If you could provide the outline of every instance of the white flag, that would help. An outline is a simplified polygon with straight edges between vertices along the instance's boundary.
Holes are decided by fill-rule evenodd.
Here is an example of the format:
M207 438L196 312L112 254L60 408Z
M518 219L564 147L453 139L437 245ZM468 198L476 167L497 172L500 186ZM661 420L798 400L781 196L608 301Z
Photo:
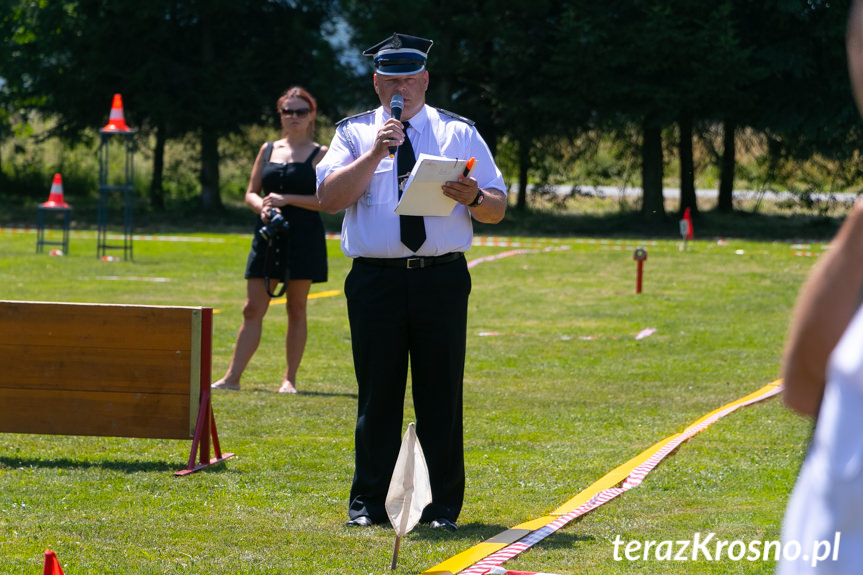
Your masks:
M389 519L399 538L411 531L419 521L423 510L432 500L429 476L427 467L423 453L415 431L415 424L411 421L404 436L388 491L385 505Z

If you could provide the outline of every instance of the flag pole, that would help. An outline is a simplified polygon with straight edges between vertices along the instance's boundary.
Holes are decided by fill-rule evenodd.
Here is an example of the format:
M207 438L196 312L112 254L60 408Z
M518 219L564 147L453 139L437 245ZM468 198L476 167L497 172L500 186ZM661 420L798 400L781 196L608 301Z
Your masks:
M395 570L397 565L398 555L400 546L401 536L396 534L395 544L394 548L392 561L391 566L391 570Z
M420 521L423 509L432 501L432 497L427 466L415 430L415 423L410 422L404 435L386 497L385 508L396 535L391 567L392 571L396 569L401 539Z

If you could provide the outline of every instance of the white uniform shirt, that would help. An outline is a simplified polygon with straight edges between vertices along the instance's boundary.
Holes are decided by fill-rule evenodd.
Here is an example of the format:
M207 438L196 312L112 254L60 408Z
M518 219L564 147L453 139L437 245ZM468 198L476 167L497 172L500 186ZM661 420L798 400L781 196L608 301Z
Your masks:
M800 557L796 561L784 560L779 564L778 575L828 574L858 574L863 572L863 306L855 315L830 357L827 373L827 381L810 450L801 468L784 517L782 535L784 552L789 543L800 545ZM826 553L829 544L829 556L817 562L815 558Z
M473 226L468 208L459 203L448 217L424 217L427 239L416 254L403 245L400 239L399 216L394 211L398 202L398 186L395 166L396 158L385 157L379 164L365 192L357 202L346 209L342 227L341 242L342 252L350 257L400 258L414 256L433 256L469 250L472 242ZM504 181L487 145L474 127L465 121L448 115L427 105L409 120L407 134L417 157L421 153L458 159L477 158L471 174L477 181L480 188L505 191ZM339 124L327 154L317 166L317 179L318 185L337 169L348 165L373 146L378 130L390 116L381 108L350 118Z

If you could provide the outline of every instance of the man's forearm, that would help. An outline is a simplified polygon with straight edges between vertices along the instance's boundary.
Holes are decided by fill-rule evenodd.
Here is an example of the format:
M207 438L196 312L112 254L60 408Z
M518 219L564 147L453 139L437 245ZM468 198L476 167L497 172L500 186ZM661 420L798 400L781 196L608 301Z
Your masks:
M334 213L343 210L357 202L367 188L370 181L379 162L368 151L349 165L338 169L327 177L318 187L317 195L323 210L329 213Z

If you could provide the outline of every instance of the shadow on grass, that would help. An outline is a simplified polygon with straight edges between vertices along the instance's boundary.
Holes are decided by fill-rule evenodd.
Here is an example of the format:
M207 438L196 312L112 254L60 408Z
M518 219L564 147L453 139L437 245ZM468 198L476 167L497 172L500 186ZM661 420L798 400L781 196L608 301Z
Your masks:
M427 524L422 523L416 526L410 533L409 537L428 541L459 540L463 539L473 542L509 544L519 540L531 533L531 530L517 530L518 534L503 534L511 529L503 525L480 522L472 522L465 524L461 524L457 531L451 532L441 528L433 529ZM559 530L542 540L542 545L552 548L567 548L579 542L591 542L596 540L595 536L565 532ZM376 525L377 529L392 531L392 526L388 523ZM497 540L498 536L502 536L501 541Z
M523 529L513 530L514 533L504 534L512 528L503 526L478 522L461 525L455 534L463 532L474 538L478 535L482 538L482 542L491 543L497 542L507 544L521 539L534 531ZM594 541L595 537L591 535L577 534L559 530L542 540L543 545L554 547L566 547L580 541ZM428 532L436 533L439 531L426 528ZM496 539L501 535L501 541Z
M101 460L97 461L89 460L83 461L70 458L50 458L16 457L0 456L0 468L13 470L21 468L77 470L101 469L126 473L151 472L159 472L172 473L185 469L188 461L179 459L175 461L155 460L148 461L142 460L131 461L127 460ZM221 463L202 469L196 473L203 473L227 470L226 466Z
M295 396L326 397L340 397L348 399L357 399L358 395L355 393L347 393L327 392L298 390L296 394L279 394L277 389L263 388L254 388L251 390L255 393L262 393L284 395L288 397Z
M297 395L303 396L326 397L340 397L350 399L358 399L358 395L355 393L341 393L327 392L309 391L299 390Z
M539 211L520 212L510 206L503 221L495 225L475 223L474 230L477 235L560 237L600 237L607 238L624 237L680 240L680 219L673 213L649 219L634 211L617 211L602 213L578 213L577 206L567 212ZM693 225L694 239L734 238L761 241L794 240L828 240L834 236L844 217L801 213L774 214L740 211L729 213L714 211L702 211L694 218Z
M534 207L521 211L511 204L503 221L497 224L473 223L476 235L543 237L630 237L664 239L680 239L680 218L672 208L664 216L646 217L630 206L601 204L602 199L581 199L567 203L563 208ZM770 206L738 209L729 213L710 209L698 212L692 220L695 239L734 238L756 240L826 240L832 238L847 211L835 210L831 216L797 207L784 208L773 202ZM226 203L219 211L203 212L198 199L175 202L162 212L153 211L144 198L137 198L134 209L134 233L252 233L256 216L243 203ZM0 193L0 226L19 227L34 227L39 201ZM98 205L95 197L66 197L73 210L73 230L96 229ZM343 213L331 214L321 213L326 232L336 234L340 232ZM109 214L109 228L122 227L122 214Z

